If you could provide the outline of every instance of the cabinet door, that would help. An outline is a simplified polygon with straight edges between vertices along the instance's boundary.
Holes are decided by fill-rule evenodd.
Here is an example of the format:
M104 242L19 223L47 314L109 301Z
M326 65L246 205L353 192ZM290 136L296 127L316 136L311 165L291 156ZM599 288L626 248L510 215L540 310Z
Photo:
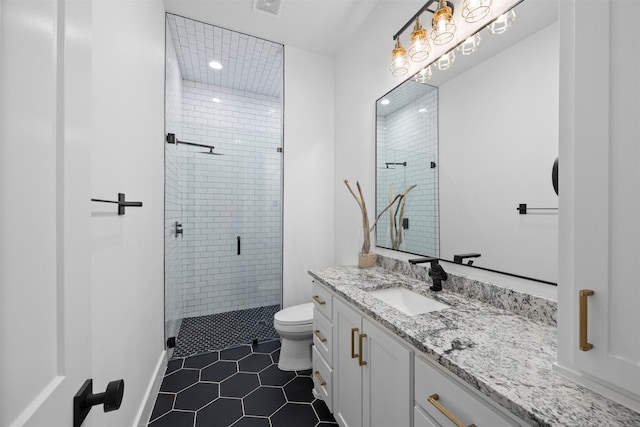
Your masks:
M359 314L336 298L333 309L334 335L335 342L333 359L334 367L334 416L339 424L343 427L362 427L362 370L358 362L358 337L362 330L362 320Z
M637 308L640 292L637 282L640 230L637 214L640 204L637 187L640 177L637 161L640 152L635 142L640 136L636 112L640 106L638 76L640 72L640 58L628 54L640 48L639 38L628 36L635 33L640 9L640 3L625 1L585 2L575 1L560 2L561 36L560 68L569 71L561 82L560 105L560 156L562 160L560 210L558 313L558 362L561 367L577 372L584 378L607 384L635 394L636 410L640 403L640 338L637 327L640 322L640 312ZM589 351L581 351L579 341L579 291L586 288L595 292L587 298L588 315L587 342L593 346ZM590 53L595 51L609 60L595 64ZM602 83L593 86L594 79Z
M367 363L363 367L363 417L364 425L374 427L409 426L413 404L411 397L411 351L372 322L365 318L363 322L362 348L358 349L362 352L362 360Z

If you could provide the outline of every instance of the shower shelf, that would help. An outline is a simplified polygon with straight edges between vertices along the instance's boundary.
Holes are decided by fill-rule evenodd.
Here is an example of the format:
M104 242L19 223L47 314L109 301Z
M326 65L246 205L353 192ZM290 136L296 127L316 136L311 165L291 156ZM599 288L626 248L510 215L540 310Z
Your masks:
M125 201L125 193L118 193L118 201L99 199L91 199L92 202L113 203L118 205L118 215L125 215L125 207L143 207L143 202L137 202Z

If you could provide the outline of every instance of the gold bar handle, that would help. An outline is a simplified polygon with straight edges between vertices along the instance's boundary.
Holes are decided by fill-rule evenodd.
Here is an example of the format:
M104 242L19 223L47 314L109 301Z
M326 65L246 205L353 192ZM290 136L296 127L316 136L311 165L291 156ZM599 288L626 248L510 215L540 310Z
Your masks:
M326 385L326 381L322 378L319 372L320 371L315 371L314 374L318 381L320 386L324 386Z
M358 355L359 362L359 366L363 366L367 365L367 362L363 360L363 339L367 337L367 333L364 333L359 335L359 357Z
M320 342L324 342L323 343L327 341L327 338L322 337L319 330L315 329L317 330L314 330L314 333L320 341Z
M357 328L352 328L351 331L351 356L352 358L356 358L360 356L356 353L355 352L355 333L359 331L359 329Z
M584 289L579 291L579 346L580 350L584 351L588 351L592 349L593 345L588 342L588 297L594 295L594 291L592 290Z
M458 427L468 427L463 423L454 415L439 402L439 394L435 393L428 397L429 404L430 402L434 406L452 422ZM469 427L476 427L475 423L468 426Z
M311 298L320 305L325 305L326 303L327 302L321 299L320 299L319 295L315 295Z

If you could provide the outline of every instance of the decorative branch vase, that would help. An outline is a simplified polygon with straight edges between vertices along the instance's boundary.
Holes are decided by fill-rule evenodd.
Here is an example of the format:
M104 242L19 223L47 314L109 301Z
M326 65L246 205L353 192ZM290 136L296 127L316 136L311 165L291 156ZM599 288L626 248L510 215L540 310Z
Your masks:
M362 269L375 267L376 263L377 255L376 253L359 253L358 266L358 267Z

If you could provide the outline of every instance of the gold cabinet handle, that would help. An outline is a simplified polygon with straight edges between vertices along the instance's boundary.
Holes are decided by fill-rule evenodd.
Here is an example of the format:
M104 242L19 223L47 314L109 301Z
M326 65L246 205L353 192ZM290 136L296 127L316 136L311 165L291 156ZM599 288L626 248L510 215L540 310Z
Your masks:
M452 422L458 427L467 427L464 423L463 423L439 402L439 394L435 393L428 397L429 404L430 402L434 406ZM474 423L468 426L469 427L476 427Z
M319 330L315 329L317 330L314 330L314 333L320 341L320 342L324 342L323 343L327 341L327 338L322 337Z
M320 374L319 371L315 371L314 374L318 381L320 386L324 386L326 385L326 381L324 381L324 380Z
M356 353L355 352L355 333L359 331L360 330L356 327L351 329L351 356L352 358L356 358L360 356Z
M584 289L579 291L579 346L580 350L584 351L588 351L592 349L593 345L588 342L588 297L594 295L594 291L592 290Z
M363 366L367 365L367 362L363 360L363 339L367 337L367 333L364 333L359 335L359 357L358 355L359 362L359 366Z
M311 298L320 305L325 305L326 303L327 302L321 299L320 299L319 295L315 295Z

